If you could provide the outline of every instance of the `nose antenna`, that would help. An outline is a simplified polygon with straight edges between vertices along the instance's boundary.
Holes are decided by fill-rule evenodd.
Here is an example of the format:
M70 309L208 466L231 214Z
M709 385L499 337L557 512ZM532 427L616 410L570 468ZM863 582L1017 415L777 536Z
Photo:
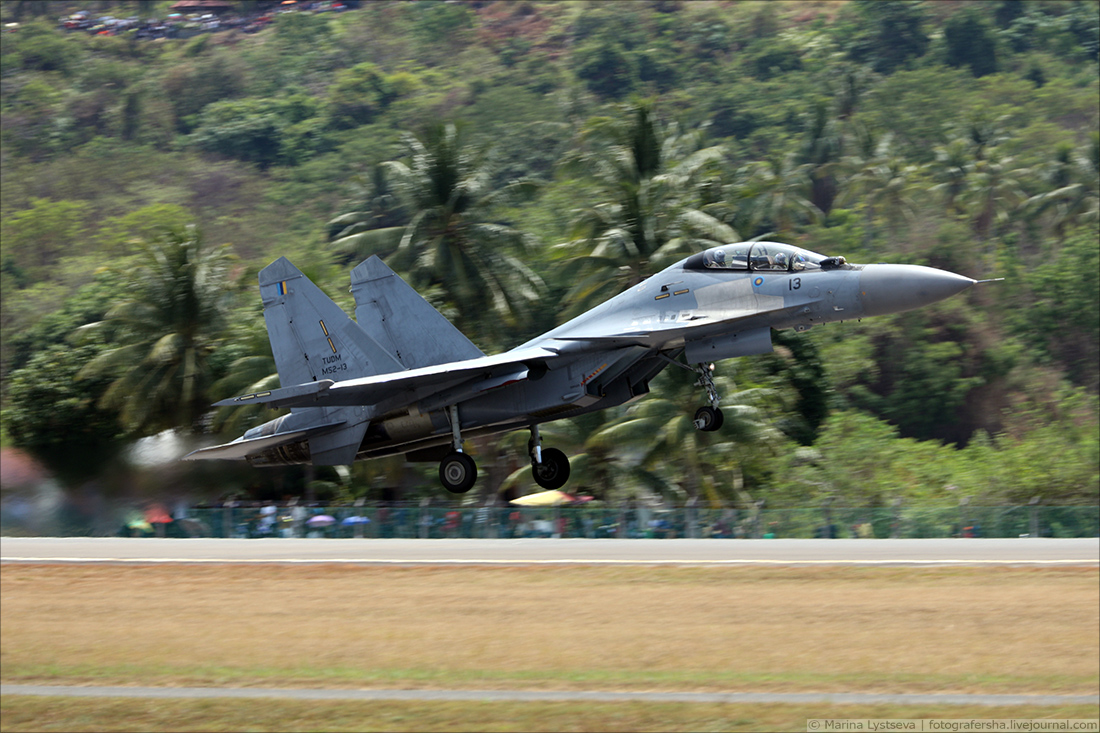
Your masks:
M975 281L975 284L1004 281L1006 279L1002 277L1003 278L984 279Z

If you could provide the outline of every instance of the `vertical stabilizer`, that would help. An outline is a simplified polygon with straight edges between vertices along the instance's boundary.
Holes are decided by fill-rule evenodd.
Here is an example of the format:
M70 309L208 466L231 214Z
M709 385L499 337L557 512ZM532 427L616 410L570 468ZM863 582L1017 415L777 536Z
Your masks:
M262 270L259 279L265 319L282 387L288 387L321 379L344 380L400 371L404 368L387 350L361 329L337 305L285 258L280 258Z
M263 269L258 276L269 337L281 384L288 387L325 379L339 381L400 371L405 368L391 353L360 328L354 321L286 258L280 258ZM308 423L341 424L345 426L308 437L313 465L345 465L353 462L369 424L361 407L349 406L332 408L306 408L293 411Z
M396 357L404 367L410 369L481 357L485 354L426 301L377 256L372 256L354 269L351 275L351 289L356 301L356 318L362 330Z

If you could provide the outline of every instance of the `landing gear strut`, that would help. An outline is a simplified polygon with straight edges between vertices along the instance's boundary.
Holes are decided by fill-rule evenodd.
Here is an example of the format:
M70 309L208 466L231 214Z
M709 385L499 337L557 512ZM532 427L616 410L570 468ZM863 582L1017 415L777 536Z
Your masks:
M724 415L719 407L720 399L713 378L714 363L702 363L695 366L692 370L700 375L695 386L702 386L706 391L709 404L700 408L695 414L694 425L696 429L706 432L718 431L724 423Z
M562 488L567 482L570 474L570 468L567 456L560 450L553 448L543 450L541 446L541 438L537 424L531 428L531 438L529 442L529 451L532 462L532 472L535 482L541 487L547 490L554 490Z
M456 494L464 494L472 488L477 478L477 466L473 459L462 451L462 444L457 405L453 405L448 408L448 415L451 425L453 451L446 456L440 463L439 474L440 480L446 490Z

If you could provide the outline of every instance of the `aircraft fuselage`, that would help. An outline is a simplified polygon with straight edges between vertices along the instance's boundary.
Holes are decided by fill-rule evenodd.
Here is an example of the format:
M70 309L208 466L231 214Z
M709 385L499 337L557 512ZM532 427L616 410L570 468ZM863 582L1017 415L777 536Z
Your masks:
M372 405L305 408L293 422L307 425L324 418L335 422L354 409L371 422L354 457L359 460L405 452L413 460L437 460L451 450L454 429L449 408L456 408L461 433L468 437L504 432L621 405L649 393L649 381L682 355L687 365L771 352L771 329L807 330L815 325L919 307L969 287L971 279L925 267L902 265L839 265L787 271L707 269L695 257L674 265L578 317L500 356L517 355L520 360L486 368L473 377L465 373L453 380L403 392ZM306 439L248 457L254 465L305 463L311 459ZM545 358L522 356L540 350ZM295 427L284 423L281 432Z

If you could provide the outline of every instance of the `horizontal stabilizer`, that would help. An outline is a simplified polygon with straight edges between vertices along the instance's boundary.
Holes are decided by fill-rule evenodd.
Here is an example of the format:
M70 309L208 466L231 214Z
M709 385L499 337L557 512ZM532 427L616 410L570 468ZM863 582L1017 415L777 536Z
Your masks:
M465 384L469 386L461 394L476 394L527 378L527 370L535 365L544 370L546 360L557 356L556 352L543 348L529 348L481 358L420 368L397 373L340 381L324 391L283 402L283 406L293 407L375 405L398 394L407 394L409 401L416 401L418 393L426 397L438 395L449 389ZM462 397L451 397L456 401Z
M331 431L343 425L344 421L323 425L267 436L249 439L240 438L230 443L199 449L185 456L182 460L198 460L219 459L240 460L272 448L301 440L310 436L320 435Z
M319 381L239 396L214 403L215 407L236 407L251 404L265 404L276 409L293 404L301 406L304 398L321 394L333 385L335 381L326 379Z

